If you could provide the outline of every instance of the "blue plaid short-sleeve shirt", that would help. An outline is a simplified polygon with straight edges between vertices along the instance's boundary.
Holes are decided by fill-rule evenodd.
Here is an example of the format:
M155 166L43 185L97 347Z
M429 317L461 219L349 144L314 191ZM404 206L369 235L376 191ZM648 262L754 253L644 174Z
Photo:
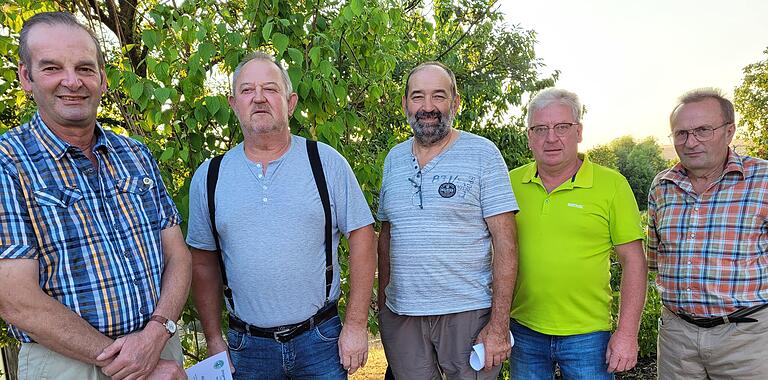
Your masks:
M29 123L8 131L0 139L0 259L34 259L39 261L39 285L44 292L78 314L103 334L114 338L143 328L154 310L160 294L161 276L164 265L160 233L162 229L179 224L181 218L162 181L157 165L147 148L136 141L102 129L97 124L95 144L92 148L99 165L95 168L78 147L70 145L55 135L44 123L38 114ZM33 341L27 334L11 326L10 333L23 342Z

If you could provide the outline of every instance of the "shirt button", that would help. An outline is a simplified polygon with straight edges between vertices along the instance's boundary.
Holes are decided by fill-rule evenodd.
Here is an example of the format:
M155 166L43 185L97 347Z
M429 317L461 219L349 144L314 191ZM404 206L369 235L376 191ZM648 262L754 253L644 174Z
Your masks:
M148 312L147 307L143 306L139 309L139 312L142 314L148 314Z
M263 186L263 189L266 190L267 190L267 186Z
M257 174L259 175L256 177L261 178L264 176L262 174Z
M692 290L690 288L686 288L686 291L690 292Z
M264 201L262 202L267 202L268 200L266 197L262 199Z
M153 181L149 177L145 177L143 180L143 184L147 186L149 186L151 185Z
M691 261L688 261L687 264L690 265L691 265Z
M256 166L257 168L261 168L262 165L259 163L257 163Z

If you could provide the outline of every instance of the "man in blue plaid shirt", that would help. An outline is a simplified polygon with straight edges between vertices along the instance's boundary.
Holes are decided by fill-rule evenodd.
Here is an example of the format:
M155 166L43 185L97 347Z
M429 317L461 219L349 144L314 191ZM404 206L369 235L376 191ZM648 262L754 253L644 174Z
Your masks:
M12 325L9 333L21 341L18 378L93 379L186 378L181 365L182 355L175 324L187 296L190 278L190 257L178 225L182 220L163 183L156 163L144 145L101 128L95 114L107 86L103 60L96 38L69 13L40 13L26 21L20 35L19 79L24 90L33 97L39 109L30 122L7 132L0 140L0 316Z

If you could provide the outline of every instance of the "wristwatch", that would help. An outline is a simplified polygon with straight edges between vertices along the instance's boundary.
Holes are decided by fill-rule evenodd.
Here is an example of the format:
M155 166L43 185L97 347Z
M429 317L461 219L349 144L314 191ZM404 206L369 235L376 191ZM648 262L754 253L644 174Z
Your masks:
M163 325L166 330L170 335L174 335L175 334L177 330L177 326L175 322L164 317L159 315L153 315L150 317L150 321L154 321L159 323Z

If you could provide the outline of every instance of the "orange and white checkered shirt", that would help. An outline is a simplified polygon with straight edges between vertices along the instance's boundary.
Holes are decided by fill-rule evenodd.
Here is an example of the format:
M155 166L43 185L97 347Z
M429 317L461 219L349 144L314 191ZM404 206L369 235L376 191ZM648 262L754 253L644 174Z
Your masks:
M731 150L723 175L703 195L696 194L683 166L679 164L658 174L650 187L648 207L648 261L650 269L659 273L656 280L664 305L675 313L684 312L704 317L725 315L740 308L768 303L768 161L739 155Z

